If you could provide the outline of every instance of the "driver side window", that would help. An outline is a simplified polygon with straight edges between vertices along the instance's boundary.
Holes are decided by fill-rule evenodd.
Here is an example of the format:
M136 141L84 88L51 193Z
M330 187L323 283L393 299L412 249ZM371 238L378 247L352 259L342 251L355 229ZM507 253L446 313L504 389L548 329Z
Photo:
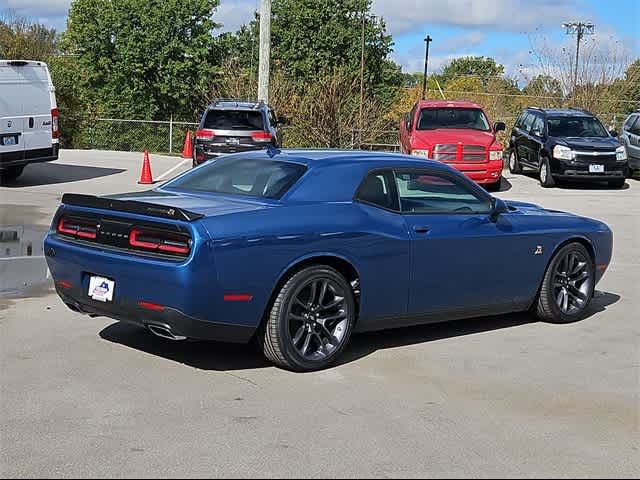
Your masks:
M447 176L442 176L436 173L427 171L405 171L399 170L394 173L400 201L400 205L402 213L417 214L482 214L491 212L490 200L479 196L466 186Z

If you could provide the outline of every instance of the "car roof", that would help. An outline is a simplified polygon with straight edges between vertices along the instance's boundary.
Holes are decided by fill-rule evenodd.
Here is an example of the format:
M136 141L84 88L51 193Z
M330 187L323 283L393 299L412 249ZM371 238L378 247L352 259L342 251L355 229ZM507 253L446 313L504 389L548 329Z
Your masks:
M438 161L396 153L354 150L324 149L279 149L272 148L265 150L257 150L245 153L235 154L244 158L261 158L305 164L309 168L323 167L338 164L342 165L351 164L362 166L366 168L390 168L394 167L413 168L434 168L448 171L452 168Z
M251 110L259 110L267 106L262 102L237 100L229 99L215 101L208 106L208 110L236 110L240 109Z
M418 103L419 108L471 108L482 109L481 105L473 102L468 101L454 100L420 100Z
M546 109L534 107L530 107L526 109L529 111L545 113L547 116L560 117L595 117L592 113L585 110L580 109L566 108L562 109L558 108L552 108Z

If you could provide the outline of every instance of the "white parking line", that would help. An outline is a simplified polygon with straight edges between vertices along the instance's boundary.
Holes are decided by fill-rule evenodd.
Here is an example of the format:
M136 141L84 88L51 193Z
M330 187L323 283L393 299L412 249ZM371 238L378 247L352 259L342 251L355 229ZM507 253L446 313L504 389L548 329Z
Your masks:
M186 163L191 161L190 157L189 159L185 159L181 162L165 172L160 175L160 176L156 177L156 180L160 180L166 177L172 173L179 168L186 164Z

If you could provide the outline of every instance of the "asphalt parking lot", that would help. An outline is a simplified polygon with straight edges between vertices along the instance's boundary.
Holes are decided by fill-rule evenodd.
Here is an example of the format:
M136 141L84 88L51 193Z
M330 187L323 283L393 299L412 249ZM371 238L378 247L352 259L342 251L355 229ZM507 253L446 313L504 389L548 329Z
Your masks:
M640 180L630 179L622 191L593 186L544 190L533 177L507 175L498 197L531 202L604 220L613 229L615 242L613 262L599 286L588 319L564 326L540 323L528 314L491 317L356 336L339 366L319 373L295 374L271 367L253 347L200 342L171 343L105 318L90 318L68 311L46 283L0 296L0 476L5 477L181 477L185 476L388 477L624 477L640 475L640 214ZM24 226L36 234L46 228L63 192L102 194L147 189L136 183L140 173L141 154L64 150L58 162L31 166L13 186L0 188L0 225ZM189 167L177 157L151 156L154 177L168 171L167 178ZM0 273L8 279L8 259L0 260Z

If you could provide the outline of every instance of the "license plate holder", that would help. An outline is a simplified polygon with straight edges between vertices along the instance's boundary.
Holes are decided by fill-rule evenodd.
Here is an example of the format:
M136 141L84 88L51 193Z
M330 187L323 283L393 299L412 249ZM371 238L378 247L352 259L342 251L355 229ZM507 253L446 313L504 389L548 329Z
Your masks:
M103 302L105 303L113 301L113 295L115 287L115 281L101 276L96 276L92 275L90 278L88 292L88 296L94 300Z
M604 165L602 164L590 164L589 167L589 172L592 173L603 173L605 172Z

